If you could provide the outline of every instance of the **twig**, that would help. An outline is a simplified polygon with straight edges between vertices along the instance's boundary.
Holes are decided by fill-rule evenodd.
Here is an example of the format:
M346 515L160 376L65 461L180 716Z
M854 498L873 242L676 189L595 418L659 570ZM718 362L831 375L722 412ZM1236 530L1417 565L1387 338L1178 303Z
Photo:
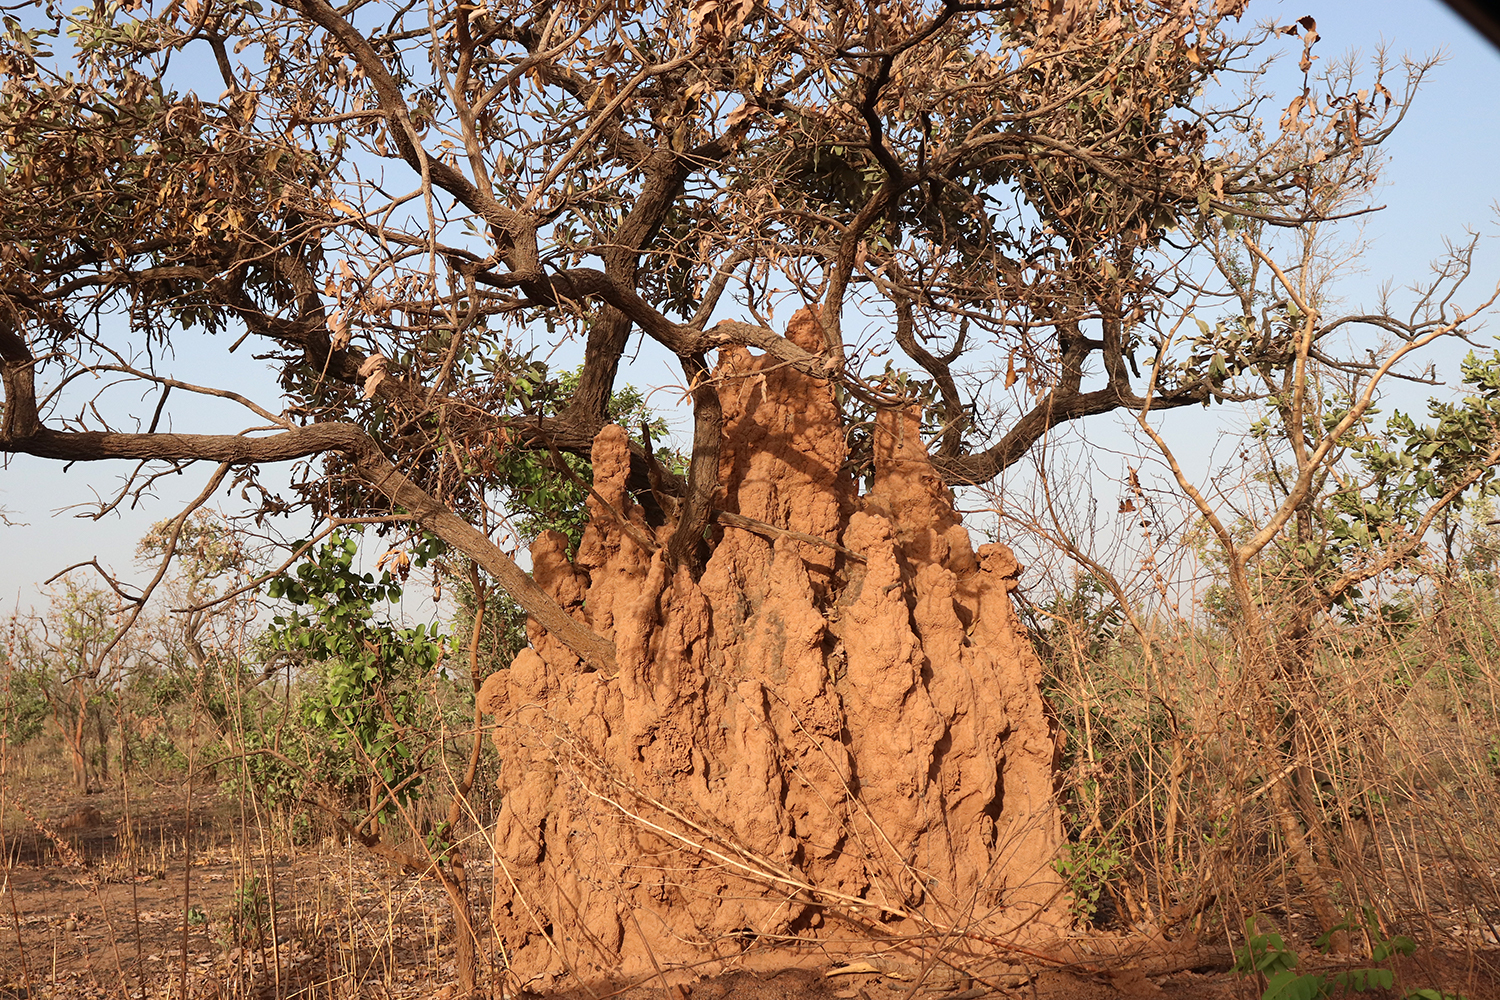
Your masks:
M729 526L735 527L768 537L788 537L801 542L812 544L836 551L859 563L867 563L866 558L853 550L821 537L789 529L782 528L735 513L714 509L711 513L711 518Z

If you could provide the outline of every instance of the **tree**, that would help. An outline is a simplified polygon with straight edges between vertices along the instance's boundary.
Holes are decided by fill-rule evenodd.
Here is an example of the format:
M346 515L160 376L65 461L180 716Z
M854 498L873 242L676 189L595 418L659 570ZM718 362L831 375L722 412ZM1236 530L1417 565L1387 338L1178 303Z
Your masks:
M1151 418L1154 402L1139 407L1136 420L1211 533L1233 602L1231 621L1260 758L1253 765L1266 786L1276 824L1322 928L1339 951L1349 944L1337 904L1315 856L1329 851L1316 802L1314 768L1335 761L1337 739L1307 721L1323 709L1316 625L1335 608L1358 612L1365 584L1408 570L1421 558L1430 530L1473 498L1495 493L1500 354L1483 361L1471 353L1462 366L1462 381L1475 392L1457 402L1430 400L1430 426L1398 411L1382 425L1376 403L1394 381L1435 384L1434 348L1469 339L1500 296L1500 285L1470 291L1479 236L1451 245L1428 281L1414 285L1411 309L1399 315L1384 301L1378 311L1339 311L1330 284L1352 250L1335 242L1333 220L1358 208L1376 178L1378 164L1308 157L1300 182L1313 221L1279 235L1258 219L1214 219L1203 226L1203 244L1213 265L1207 280L1193 281L1195 304L1205 313L1223 310L1212 321L1195 314L1185 337L1194 349L1185 363L1159 351L1150 381L1175 381L1179 370L1207 362L1225 396L1258 401L1265 414L1250 427L1259 468L1250 503L1226 499L1194 483ZM1290 767L1297 793L1271 778ZM1351 348L1354 338L1378 344L1360 356ZM1348 65L1333 68L1334 78L1353 79Z
M4 742L0 749L6 751L23 746L38 735L44 727L49 713L49 705L40 679L32 672L16 668L8 645L0 648L0 693L0 734ZM14 640L19 622L13 621L10 638Z
M601 425L628 335L638 329L678 357L693 402L695 462L684 484L669 477L657 489L683 501L672 548L675 561L694 561L711 513L721 420L706 356L725 345L745 344L837 386L850 424L869 408L927 399L940 469L950 483L988 482L1056 423L1143 402L1131 370L1163 311L1173 231L1224 213L1290 226L1317 217L1301 186L1307 161L1365 162L1393 123L1389 90L1346 87L1318 107L1294 101L1284 138L1252 156L1213 152L1212 141L1253 126L1249 107L1206 108L1198 95L1214 73L1234 69L1247 53L1218 14L1101 3L1039 13L1019 4L781 7L703 2L635 11L583 4L509 10L456 6L376 24L324 4L110 6L51 27L8 24L5 183L11 202L39 208L6 216L5 449L63 460L224 461L238 466L333 455L336 489L304 489L304 502L331 513L392 501L477 558L588 654L608 660L607 646L568 628L514 569L448 514L472 520L491 480L467 458L518 447L585 453ZM210 333L243 328L273 352L292 404L284 414L251 406L276 431L207 437L155 433L171 390L236 395L155 375L150 346L194 326ZM85 370L158 385L162 394L147 432L123 433L86 412L59 424L63 396L35 396L39 365L66 380ZM576 388L549 416L516 386L525 363L501 330L538 323L588 345ZM825 345L809 352L765 323L711 319L719 312L759 315L775 306L774 281L819 304ZM1010 385L1024 377L1036 400L1002 428L975 389L999 353ZM1156 410L1216 399L1223 374L1204 364L1157 388ZM170 89L172 58L204 52L222 74L223 99ZM916 378L876 367L891 346L884 335L843 326L862 307L887 318ZM65 28L78 46L77 73L63 77L45 48ZM86 335L87 322L109 316L131 334ZM1084 390L1091 365L1106 372L1106 386ZM636 484L646 486L652 464L638 454ZM738 284L738 309L720 308L729 285ZM37 359L40 345L72 347Z
M119 642L120 600L106 591L79 586L71 577L67 579L49 614L31 619L12 644L13 671L26 674L32 686L41 693L68 752L75 788L82 794L97 792L109 782L109 737L119 686L128 672L128 664L136 651L131 644Z
M127 597L138 609L144 607L156 591L165 585L169 611L149 623L155 641L143 650L143 657L154 657L159 674L177 697L188 697L221 727L229 710L227 690L237 685L244 668L236 641L259 610L245 597L245 580L251 575L256 561L246 550L246 538L230 523L213 512L191 508L177 517L154 524L137 544L137 565L153 571L149 584L139 593Z
M1294 228L1325 216L1307 181L1314 164L1363 179L1421 73L1397 102L1381 79L1311 81L1267 137L1255 97L1219 108L1201 96L1216 77L1238 71L1272 35L1232 36L1245 4L934 2L443 3L394 10L316 0L143 3L105 3L58 21L6 21L0 167L7 204L38 207L0 217L0 366L5 394L0 449L64 461L136 460L143 476L205 460L252 483L261 465L307 460L290 500L264 492L263 512L412 521L482 567L532 618L536 662L561 671L565 650L626 687L645 646L575 588L623 572L620 552L644 553L632 586L668 609L637 624L657 637L719 564L800 554L808 565L751 588L734 628L761 620L763 588L806 579L830 649L857 644L839 623L841 594L886 629L904 622L897 606L858 606L859 580L884 574L916 607L920 564L1008 593L1015 561L995 550L976 563L940 487L990 482L1057 424L1123 408L1160 410L1244 397L1225 368L1222 330L1173 363L1176 290L1207 227L1220 219ZM507 455L592 456L591 528L573 564L558 539L541 536L533 579L495 541ZM667 467L648 439L623 442L605 428L622 359L636 331L676 359L694 430L686 475ZM192 330L256 343L282 375L282 408L163 374L160 351ZM189 392L239 401L263 424L242 434L167 433L162 418ZM833 519L743 493L768 467L813 489ZM550 377L518 343L525 334L582 345L584 365L572 383ZM104 376L153 394L152 412L77 397L84 375ZM1277 339L1236 341L1239 363L1282 372L1296 359ZM823 442L757 423L755 385L792 427L801 401ZM923 893L909 869L883 918L913 918ZM1018 667L1021 715L1047 728L1033 678ZM173 85L193 58L220 74L209 92ZM859 529L863 555L843 534L870 510L894 527ZM943 597L972 630L980 597ZM787 300L815 307L779 329L772 316ZM1307 17L1298 25L1306 74L1317 29ZM843 477L874 468L873 486L862 500ZM1040 803L1045 735L1030 740ZM70 61L47 51L65 31L77 55ZM755 869L786 892L799 878ZM1156 358L1149 392L1136 357ZM728 643L727 619L704 642ZM860 783L834 767L850 797Z
M318 690L299 706L311 730L335 745L355 745L370 767L366 813L356 829L378 843L380 824L417 797L424 780L422 750L411 737L419 713L420 683L442 658L442 635L432 635L422 623L407 630L373 618L376 605L400 599L401 576L383 568L380 579L353 571L350 566L359 546L353 538L336 535L300 564L295 575L287 574L270 581L270 596L287 600L294 607L276 616L262 639L274 653L323 666ZM417 551L418 566L425 564L431 552Z

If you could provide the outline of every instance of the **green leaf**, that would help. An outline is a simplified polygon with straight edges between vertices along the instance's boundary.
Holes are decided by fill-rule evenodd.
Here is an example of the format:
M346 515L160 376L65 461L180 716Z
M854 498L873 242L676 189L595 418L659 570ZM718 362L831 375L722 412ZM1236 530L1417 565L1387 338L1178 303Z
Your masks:
M1326 995L1327 979L1321 974L1298 974L1291 969L1281 972L1269 978L1267 988L1262 996L1262 1000L1313 1000Z

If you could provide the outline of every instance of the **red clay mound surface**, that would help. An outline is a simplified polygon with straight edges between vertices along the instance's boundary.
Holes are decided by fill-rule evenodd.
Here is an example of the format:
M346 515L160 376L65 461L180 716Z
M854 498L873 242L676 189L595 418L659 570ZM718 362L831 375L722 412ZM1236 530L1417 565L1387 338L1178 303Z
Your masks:
M720 527L701 579L664 566L669 527L653 531L624 489L630 461L624 430L608 427L595 441L591 523L573 560L559 534L543 535L532 548L536 579L571 613L617 643L618 674L597 673L539 628L509 670L492 675L481 696L503 758L503 810L496 828L496 926L512 970L535 989L570 975L586 980L662 974L675 983L722 969L792 963L818 965L867 952L873 937L987 959L1056 936L1066 925L1066 904L1051 862L1061 837L1053 787L1057 737L1039 690L1040 668L1019 628L1010 598L1020 567L1004 544L973 546L920 442L915 415L885 412L876 424L874 488L861 497L843 467L846 453L829 385L740 350L726 350L716 373L726 418L717 507L740 518ZM812 350L822 343L818 321L806 310L795 317L788 335Z

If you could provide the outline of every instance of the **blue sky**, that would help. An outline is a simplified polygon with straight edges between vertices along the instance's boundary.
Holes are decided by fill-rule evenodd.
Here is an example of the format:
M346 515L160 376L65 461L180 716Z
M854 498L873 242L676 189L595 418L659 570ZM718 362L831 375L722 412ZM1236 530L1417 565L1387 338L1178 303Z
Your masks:
M1260 18L1269 10L1284 24L1307 12L1316 17L1322 38L1317 50L1326 58L1352 48L1370 56L1383 43L1393 57L1446 53L1447 59L1432 71L1389 149L1382 203L1387 207L1369 222L1370 249L1363 260L1367 273L1350 280L1349 298L1359 300L1359 284L1368 297L1383 280L1393 279L1398 286L1425 275L1428 262L1442 251L1444 238L1462 238L1466 226L1496 235L1494 211L1500 191L1500 54L1446 6L1427 0L1383 0L1379 2L1251 3L1250 13ZM1493 247L1485 254L1492 267L1500 262ZM1287 69L1294 69L1295 50L1288 48Z
M1468 227L1496 234L1493 208L1500 196L1500 54L1444 6L1431 0L1387 0L1380 2L1260 0L1249 5L1247 20L1289 23L1307 14L1316 18L1322 39L1316 50L1325 60L1356 49L1368 57L1383 43L1394 58L1446 52L1446 61L1431 73L1405 123L1391 144L1381 201L1387 207L1366 223L1368 249L1360 259L1365 273L1346 276L1340 290L1348 305L1373 304L1379 284L1390 279L1397 287L1423 277L1446 237L1461 238ZM93 559L131 576L134 544L152 522L174 515L182 502L198 493L210 470L205 467L160 482L155 498L97 521L75 518L68 508L110 493L126 468L76 465L66 472L57 464L16 456L0 472L0 509L14 524L0 526L0 614L41 602L40 582L69 564ZM268 371L243 365L249 343L230 368L221 359L225 341L194 338L178 345L178 377L199 380L204 369L233 372L232 385L277 410L275 380ZM194 430L237 430L253 422L248 414L207 406L193 413ZM1166 433L1199 436L1205 461L1214 438L1201 412L1166 421ZM1286 38L1284 59L1275 79L1288 97L1298 78L1295 66L1301 43ZM1476 288L1500 276L1500 245L1490 239ZM628 377L644 388L671 379L660 366L654 364ZM220 495L220 503L232 504L235 498Z

